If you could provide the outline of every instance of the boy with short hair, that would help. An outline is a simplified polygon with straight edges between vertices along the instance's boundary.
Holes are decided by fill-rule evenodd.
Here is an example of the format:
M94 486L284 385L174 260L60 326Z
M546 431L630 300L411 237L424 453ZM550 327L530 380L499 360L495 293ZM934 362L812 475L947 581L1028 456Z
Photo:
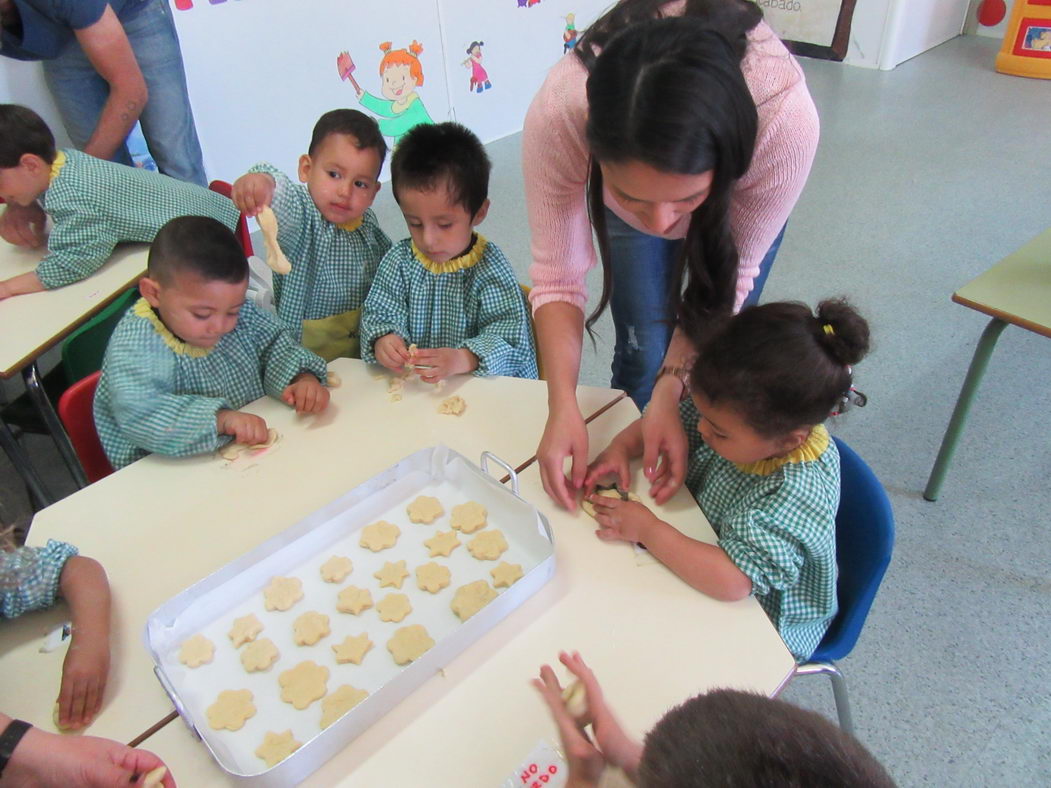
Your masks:
M360 311L379 262L391 245L370 207L380 187L379 174L388 149L375 120L357 110L339 109L324 113L314 127L308 152L299 158L298 177L302 185L295 184L280 170L265 162L256 165L234 183L232 196L236 206L249 217L270 205L278 222L278 243L293 267L290 273L273 275L274 301L278 315L295 337L326 359L360 356L358 337Z
M117 243L128 241L150 242L168 220L186 214L209 216L235 228L239 215L231 200L202 187L155 173L99 159L73 149L56 150L54 137L44 121L33 111L20 105L2 104L0 108L0 195L6 202L29 208L38 202L53 222L46 255L35 270L0 282L0 299L64 286L83 279L98 270L109 258ZM36 246L43 242L42 224L25 236L8 240Z
M141 298L118 323L108 345L94 403L95 423L105 452L114 468L118 469L152 452L179 457L214 451L230 439L249 445L265 443L269 432L263 418L238 410L266 393L303 412L320 413L329 403L325 361L294 342L276 317L245 300L249 265L232 231L208 217L188 216L172 220L160 230L150 250L147 276L140 281Z
M454 374L503 375L536 379L538 372L531 328L522 290L503 251L473 230L487 216L490 162L479 139L468 128L449 122L417 125L402 138L392 157L392 189L406 220L411 237L398 243L383 257L363 310L361 338L362 358L398 372L410 363L425 382L436 383ZM410 357L409 344L419 348Z

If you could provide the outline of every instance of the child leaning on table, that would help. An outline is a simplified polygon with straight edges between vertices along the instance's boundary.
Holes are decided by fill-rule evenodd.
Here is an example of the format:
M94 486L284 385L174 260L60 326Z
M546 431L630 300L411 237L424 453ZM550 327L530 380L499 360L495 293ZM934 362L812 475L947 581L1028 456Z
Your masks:
M534 684L546 702L559 729L569 770L567 788L593 788L601 784L606 767L619 768L634 785L657 788L751 788L755 786L798 786L802 788L893 788L894 783L880 763L854 738L817 713L757 694L722 688L689 699L664 714L640 743L627 735L604 700L600 683L578 654L561 653L560 660L584 687L585 712L575 717L562 699L562 689L552 669L545 664ZM584 729L591 725L591 737Z
M266 205L271 207L277 220L279 245L293 266L290 273L273 275L275 310L297 340L329 361L337 357L361 357L358 335L360 312L379 262L392 244L370 208L380 187L379 174L388 149L375 120L357 110L337 109L323 114L314 127L308 152L300 157L298 171L299 184L294 184L285 174L267 162L257 164L234 183L232 195L236 206L248 216L256 216Z
M117 324L107 349L94 402L95 423L105 452L114 468L120 468L151 452L181 457L214 451L230 439L249 446L267 441L268 427L261 417L238 410L266 393L302 412L320 412L329 404L324 359L295 343L277 318L245 300L248 278L248 262L232 231L208 217L188 216L173 220L162 228L150 249L147 276L140 281L141 297Z
M686 484L719 537L715 546L687 537L639 503L592 495L601 539L639 542L689 584L716 599L735 600L754 594L799 662L806 660L818 645L837 610L835 521L840 491L839 452L822 423L850 391L852 366L868 352L869 330L865 320L844 300L828 300L819 304L816 316L805 304L782 302L747 308L717 324L693 340L697 353L679 412L690 444ZM630 460L642 454L641 426L638 420L618 435L590 466L585 484L589 490L604 476L614 475L626 490Z
M524 297L511 267L501 250L473 230L487 216L490 162L480 141L472 132L457 123L418 124L402 138L391 159L392 188L412 236L398 243L383 257L363 310L361 338L362 358L398 372L411 362L424 381L434 383L455 374L496 375L536 378L538 373L533 339ZM414 344L420 349L411 359L408 346Z
M32 209L37 218L19 234L5 236L9 242L36 247L43 244L45 213L52 218L52 229L47 239L48 253L34 270L0 282L0 299L60 287L82 280L98 270L110 257L116 244L127 241L149 242L169 219L188 214L211 216L233 229L239 216L233 202L215 192L156 173L99 159L73 149L56 150L54 136L44 121L33 111L20 105L4 104L0 106L0 196L8 203Z

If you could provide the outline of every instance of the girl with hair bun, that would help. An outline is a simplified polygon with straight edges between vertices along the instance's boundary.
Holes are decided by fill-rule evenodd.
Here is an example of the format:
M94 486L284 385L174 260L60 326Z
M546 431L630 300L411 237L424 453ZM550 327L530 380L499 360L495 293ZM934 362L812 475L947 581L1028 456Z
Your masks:
M868 323L844 300L827 300L820 303L815 315L806 304L779 302L744 308L737 316L717 318L690 337L698 355L688 376L680 381L680 419L689 439L686 484L719 537L716 546L692 539L658 518L644 504L591 494L602 539L639 542L690 585L719 600L735 600L754 594L798 660L807 660L819 643L837 610L835 524L840 488L839 452L822 423L851 392L852 368L869 351ZM630 460L643 454L641 419L622 431L591 465L584 486L589 490L611 475L627 490Z
M357 94L360 104L379 117L377 121L382 135L392 138L392 149L411 128L422 123L433 123L416 89L424 84L424 73L419 57L423 51L423 46L414 39L409 47L395 50L390 42L383 42L378 46L384 54L379 65L379 73L382 79L381 91L382 99L359 88Z

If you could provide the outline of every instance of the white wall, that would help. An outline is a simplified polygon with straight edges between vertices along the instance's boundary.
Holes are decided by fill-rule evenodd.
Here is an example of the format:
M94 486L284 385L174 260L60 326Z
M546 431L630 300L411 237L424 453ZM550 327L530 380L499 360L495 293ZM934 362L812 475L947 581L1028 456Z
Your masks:
M44 118L54 133L59 147L70 147L70 142L64 130L59 113L48 91L44 80L43 71L39 63L18 61L0 56L0 103L16 103L31 107Z
M969 0L858 0L853 18L850 44L845 62L852 65L889 70L901 63L960 34L968 12Z

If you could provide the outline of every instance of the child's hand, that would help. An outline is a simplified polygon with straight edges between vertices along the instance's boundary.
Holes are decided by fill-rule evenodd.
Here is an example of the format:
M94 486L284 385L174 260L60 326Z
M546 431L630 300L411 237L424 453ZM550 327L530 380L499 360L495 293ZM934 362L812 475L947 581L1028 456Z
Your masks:
M302 372L293 379L292 383L283 390L282 398L285 403L295 408L297 413L319 413L325 410L329 402L330 393L311 372Z
M585 496L590 496L594 491L595 485L606 480L610 477L614 477L621 490L627 490L630 485L630 457L626 448L614 440L606 449L602 451L589 466L584 482Z
M434 383L454 375L470 373L478 368L478 358L469 349L438 348L434 349L419 349L413 362L418 365L416 371L422 381L428 383ZM419 366L428 367L420 370Z
M374 344L374 351L377 361L389 370L396 372L401 372L410 360L409 352L401 336L392 332L377 339Z
M569 770L568 786L587 788L597 785L606 766L606 759L603 754L588 738L582 729L578 727L566 708L561 697L562 689L553 671L548 665L543 665L540 672L540 679L533 679L531 683L535 686L547 704L558 728L562 742L562 748L568 762Z
M217 412L217 429L220 434L232 435L235 442L250 446L265 443L268 439L268 430L265 420L256 415L234 410L222 409Z
M108 638L91 637L88 633L78 633L75 628L63 665L61 686L58 700L58 726L63 729L80 729L90 724L100 711L106 686L110 660Z
M264 173L249 173L238 178L233 185L231 197L237 208L247 217L252 217L256 215L265 207L271 204L276 186L273 177Z
M588 499L594 506L596 514L595 518L600 526L600 530L596 533L602 540L613 541L619 540L646 543L646 532L661 522L645 505L635 501L626 501L616 498L597 495L591 495Z
M13 245L34 248L38 248L44 245L46 238L45 232L46 222L46 215L39 205L23 206L8 203L0 217L0 237Z

